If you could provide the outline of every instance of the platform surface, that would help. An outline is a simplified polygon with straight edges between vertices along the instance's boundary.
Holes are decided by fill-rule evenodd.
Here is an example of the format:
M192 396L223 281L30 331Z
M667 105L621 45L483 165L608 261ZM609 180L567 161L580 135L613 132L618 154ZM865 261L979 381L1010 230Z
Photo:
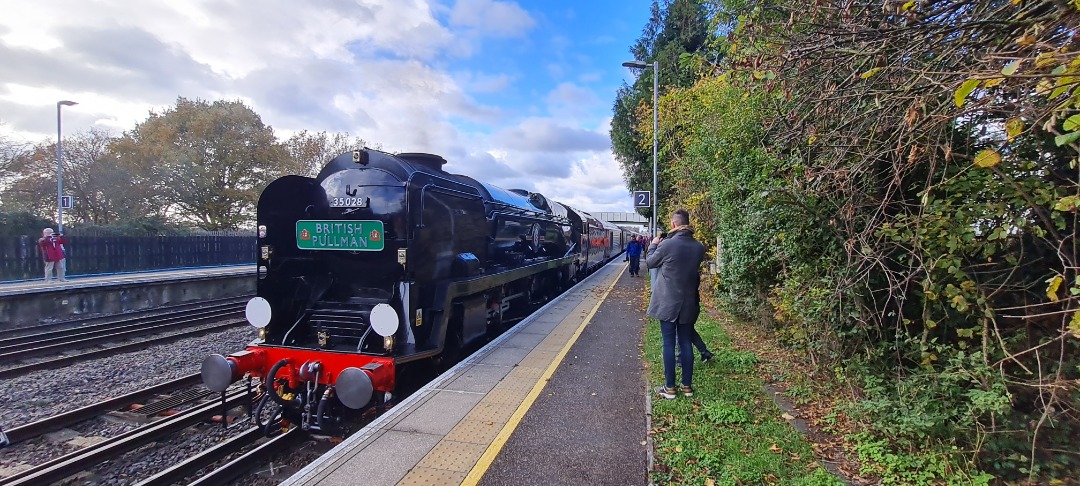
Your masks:
M23 294L52 292L94 287L135 284L157 282L243 275L251 275L254 279L256 270L255 265L234 265L232 266L204 267L101 275L81 276L82 275L70 276L64 281L52 280L47 282L43 279L6 282L0 282L0 297Z
M628 276L623 261L614 261L525 320L285 481L285 485L439 485L456 484L513 485L647 484L647 414L649 407L639 343L645 321L639 292L645 292L643 279Z

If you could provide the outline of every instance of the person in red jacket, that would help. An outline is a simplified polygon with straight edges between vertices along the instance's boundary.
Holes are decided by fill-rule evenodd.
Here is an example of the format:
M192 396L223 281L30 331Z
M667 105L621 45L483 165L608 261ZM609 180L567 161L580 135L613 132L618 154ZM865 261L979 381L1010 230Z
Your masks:
M65 276L65 255L63 245L67 243L62 234L54 237L54 231L50 228L43 229L43 236L39 239L38 243L45 266L45 282L50 281L54 268L55 268L58 281L66 281Z

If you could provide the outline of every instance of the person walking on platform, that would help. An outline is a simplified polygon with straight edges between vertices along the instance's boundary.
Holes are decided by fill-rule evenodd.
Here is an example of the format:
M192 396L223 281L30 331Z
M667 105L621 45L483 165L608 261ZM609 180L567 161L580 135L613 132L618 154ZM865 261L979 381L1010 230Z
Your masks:
M631 276L639 276L640 258L642 252L643 240L639 237L632 237L626 247L626 257L629 264L629 272Z
M55 267L57 279L60 281L66 281L65 274L65 254L63 246L66 242L62 234L54 237L54 231L50 228L43 229L43 236L38 240L38 244L44 263L44 280L48 283L51 279Z
M664 399L675 399L679 391L689 398L694 392L692 385L693 362L692 343L695 323L700 312L700 301L698 290L700 279L699 269L705 254L704 245L695 239L689 223L689 212L680 208L672 214L670 231L665 238L655 237L648 248L646 263L648 268L657 270L647 314L660 322L663 344L662 354L664 366L665 384L655 390ZM676 366L675 362L676 342L678 346L681 365L681 388L676 391L675 384Z

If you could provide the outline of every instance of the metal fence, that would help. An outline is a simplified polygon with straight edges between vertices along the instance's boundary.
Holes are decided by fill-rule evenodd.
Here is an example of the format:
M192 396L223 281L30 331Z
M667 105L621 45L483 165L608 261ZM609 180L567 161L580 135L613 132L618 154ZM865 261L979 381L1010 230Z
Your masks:
M180 235L126 235L86 232L65 234L66 267L68 276L107 274L211 266L254 264L256 255L256 239L254 233L238 232L221 232ZM24 236L0 237L0 281L10 281L43 278L43 260L37 244L39 236Z

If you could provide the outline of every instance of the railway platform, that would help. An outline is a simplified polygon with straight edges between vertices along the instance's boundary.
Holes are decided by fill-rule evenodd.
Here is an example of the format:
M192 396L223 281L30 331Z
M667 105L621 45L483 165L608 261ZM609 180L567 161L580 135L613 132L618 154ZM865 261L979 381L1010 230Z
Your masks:
M63 320L87 315L120 313L192 301L254 294L255 282L255 265L250 265L192 268L117 274L81 276L69 276L66 281L29 280L0 283L0 327L21 327L40 323L42 319Z
M649 448L648 428L649 396L639 345L646 320L639 296L645 291L645 279L629 277L620 259L609 264L417 392L284 482L291 486L463 484L514 485L648 484Z

